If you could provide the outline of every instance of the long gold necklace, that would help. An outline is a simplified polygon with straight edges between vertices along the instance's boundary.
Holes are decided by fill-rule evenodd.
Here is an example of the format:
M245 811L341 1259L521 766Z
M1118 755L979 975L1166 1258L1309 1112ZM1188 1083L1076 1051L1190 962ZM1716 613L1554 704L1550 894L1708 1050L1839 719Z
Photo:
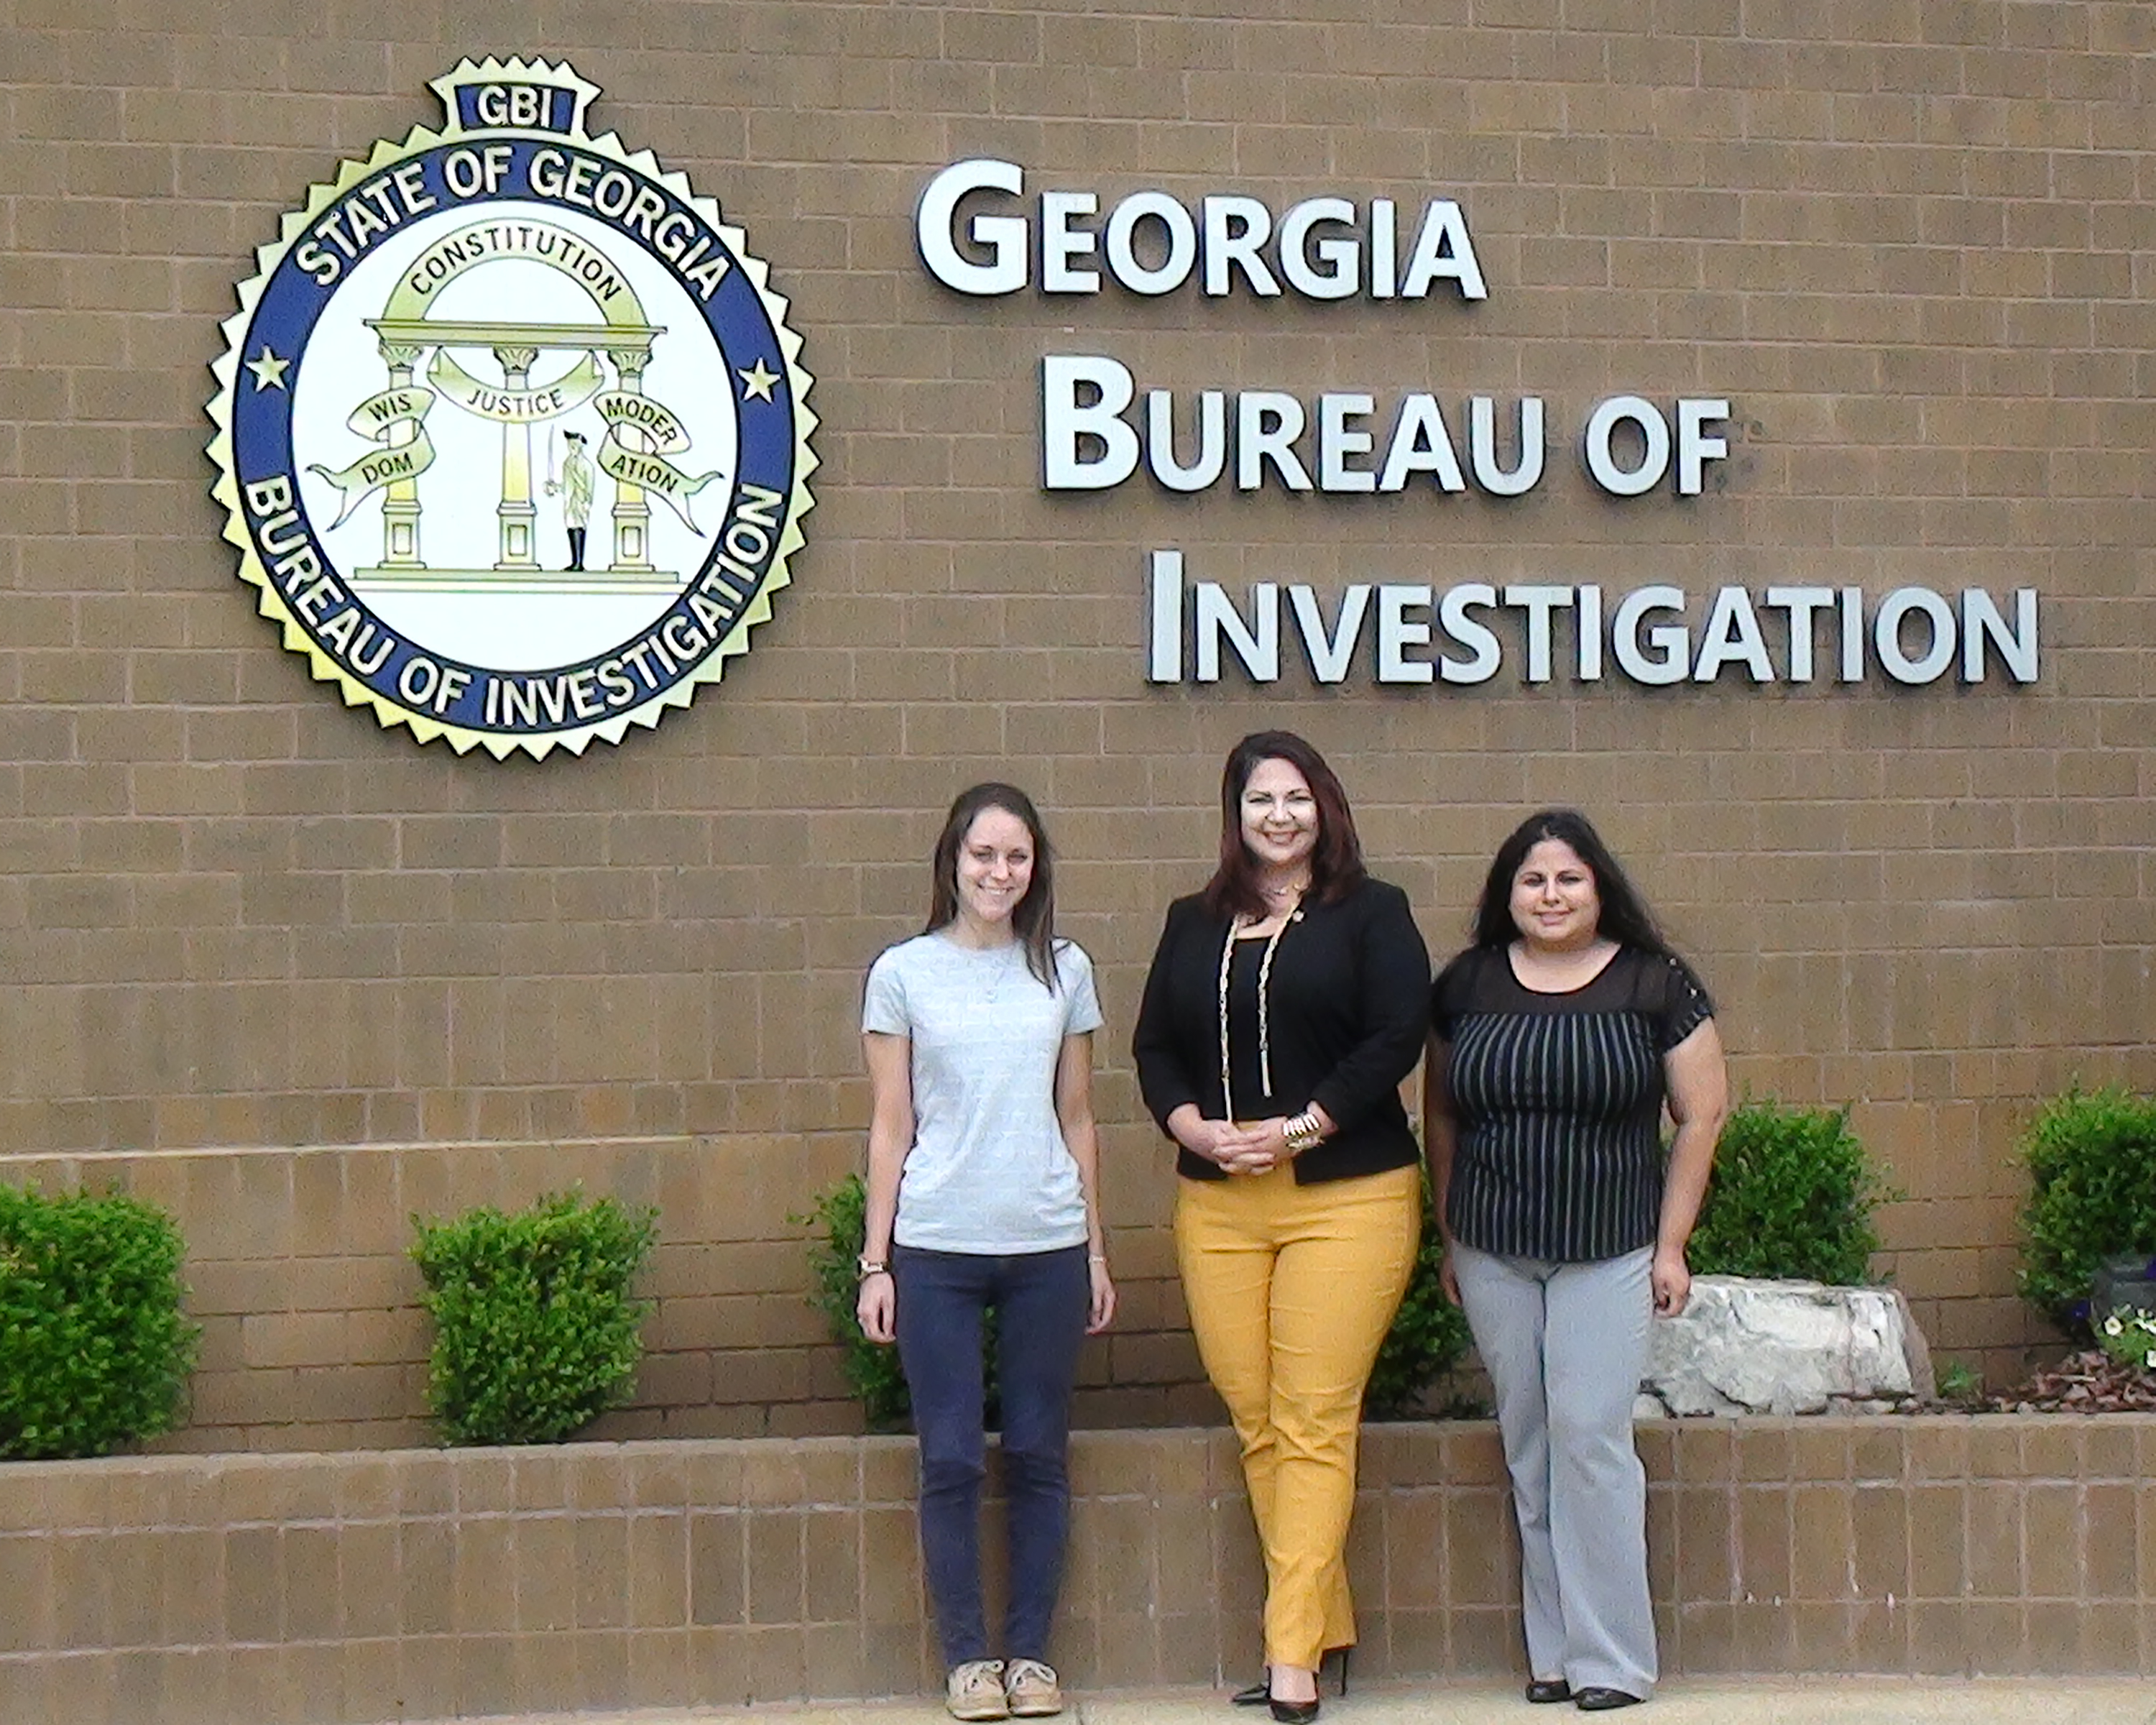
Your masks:
M1269 1014L1270 974L1275 953L1289 922L1300 919L1300 900L1305 889L1296 888L1280 914L1280 922L1266 941L1260 959L1257 979L1258 1034L1261 1095L1268 1098L1273 1095L1270 1068ZM1231 914L1222 951L1218 982L1219 1054L1224 1111L1231 1121L1235 1112L1231 1085L1229 999L1232 957L1239 930L1253 925L1239 912Z

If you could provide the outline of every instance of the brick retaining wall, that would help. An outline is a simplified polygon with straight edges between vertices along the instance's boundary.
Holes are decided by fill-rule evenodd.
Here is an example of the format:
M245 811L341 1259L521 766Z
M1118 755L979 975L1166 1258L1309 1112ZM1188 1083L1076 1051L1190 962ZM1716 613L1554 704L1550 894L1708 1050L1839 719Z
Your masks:
M270 1717L293 1725L447 1715L871 1696L920 1691L935 1675L921 1597L906 1438L601 1443L527 1450L161 1456L0 1467L0 1719L196 1725ZM2121 1416L1701 1421L1643 1429L1650 1480L1650 1556L1666 1668L1683 1671L2156 1674L2156 1419ZM1220 1685L1257 1666L1258 1568L1230 1437L1216 1429L1081 1433L1075 1440L1075 1546L1055 1654L1075 1686ZM1519 1670L1515 1553L1494 1427L1471 1422L1369 1428L1351 1561L1362 1616L1358 1674L1494 1676Z

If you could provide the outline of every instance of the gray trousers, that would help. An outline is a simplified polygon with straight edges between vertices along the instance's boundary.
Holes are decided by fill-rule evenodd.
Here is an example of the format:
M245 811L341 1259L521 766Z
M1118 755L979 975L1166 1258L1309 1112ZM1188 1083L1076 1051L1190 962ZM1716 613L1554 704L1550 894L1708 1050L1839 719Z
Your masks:
M1651 1248L1594 1263L1559 1263L1495 1255L1461 1246L1453 1255L1466 1314L1493 1386L1522 1543L1525 1640L1532 1676L1564 1677L1573 1689L1605 1685L1644 1698L1651 1693L1659 1671L1645 1562L1645 1476L1633 1442L1632 1411L1649 1353Z

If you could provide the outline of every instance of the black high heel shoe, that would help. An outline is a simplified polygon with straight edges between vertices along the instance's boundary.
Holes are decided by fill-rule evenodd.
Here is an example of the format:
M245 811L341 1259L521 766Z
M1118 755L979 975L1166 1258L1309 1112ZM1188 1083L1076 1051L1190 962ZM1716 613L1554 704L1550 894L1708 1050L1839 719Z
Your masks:
M1289 1701L1268 1694L1268 1702L1271 1717L1281 1725L1310 1725L1319 1717L1322 1704L1317 1694L1306 1701ZM1317 1669L1312 1673L1314 1686L1322 1686L1323 1670L1333 1654L1339 1656L1340 1693L1344 1696L1347 1691L1347 1670L1350 1648L1323 1649Z
M1352 1644L1323 1649L1317 1675L1322 1684L1326 1666L1337 1661L1339 1695L1344 1697L1348 1692L1348 1663L1353 1647ZM1233 1692L1229 1698L1231 1705L1254 1707L1268 1706L1271 1701L1268 1671L1255 1682Z

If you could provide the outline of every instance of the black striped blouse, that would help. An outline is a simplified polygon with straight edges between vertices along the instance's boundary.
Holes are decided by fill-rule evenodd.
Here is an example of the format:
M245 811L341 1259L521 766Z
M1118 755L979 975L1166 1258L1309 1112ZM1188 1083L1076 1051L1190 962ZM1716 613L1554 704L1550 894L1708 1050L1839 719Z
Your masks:
M1457 1131L1446 1217L1455 1238L1484 1252L1573 1263L1611 1258L1652 1244L1657 1230L1665 1163L1660 1124L1666 1090L1662 1057L1712 1014L1712 1004L1697 979L1681 961L1625 947L1583 988L1558 994L1530 991L1516 979L1506 950L1476 947L1453 959L1432 985L1433 1021L1438 1038L1450 1045L1447 1079Z

